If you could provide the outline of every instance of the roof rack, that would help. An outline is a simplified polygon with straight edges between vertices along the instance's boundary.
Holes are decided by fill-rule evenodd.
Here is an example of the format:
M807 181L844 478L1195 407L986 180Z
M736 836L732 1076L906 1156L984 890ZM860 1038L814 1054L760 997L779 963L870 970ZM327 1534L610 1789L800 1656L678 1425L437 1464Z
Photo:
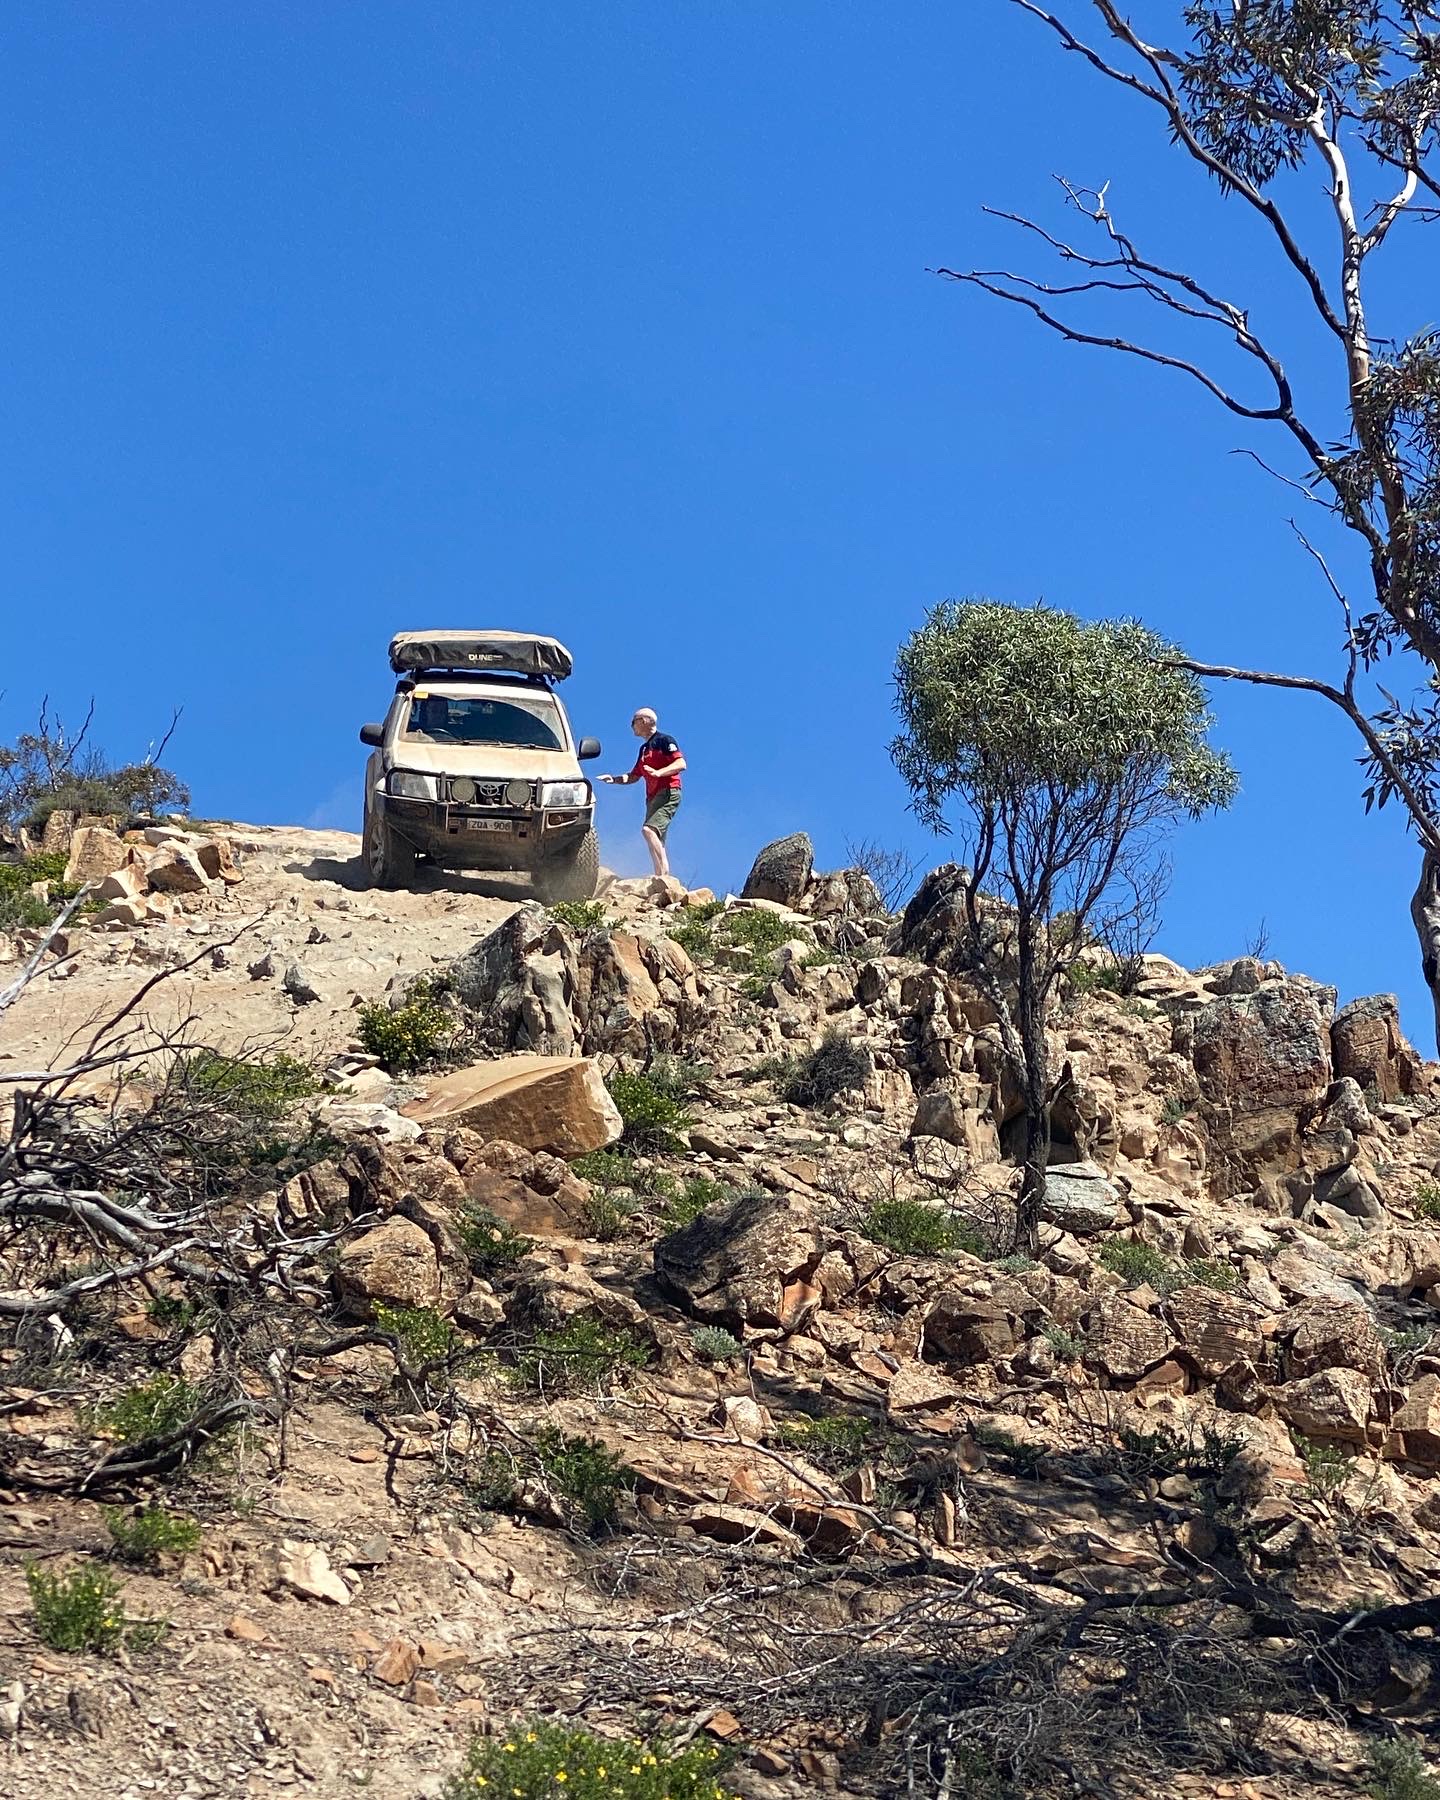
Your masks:
M389 654L392 669L399 675L412 677L448 671L467 674L499 673L542 678L548 681L567 679L573 668L573 659L565 646L552 637L498 630L451 630L401 632L390 641Z

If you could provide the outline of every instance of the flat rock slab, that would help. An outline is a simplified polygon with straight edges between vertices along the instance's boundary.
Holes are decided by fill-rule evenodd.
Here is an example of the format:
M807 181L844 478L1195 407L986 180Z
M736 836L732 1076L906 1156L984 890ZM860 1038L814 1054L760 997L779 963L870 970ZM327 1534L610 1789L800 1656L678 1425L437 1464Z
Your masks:
M516 1054L450 1072L429 1081L426 1093L403 1108L404 1115L426 1128L464 1125L490 1139L503 1139L532 1151L543 1151L568 1159L609 1146L621 1137L624 1123L604 1084L598 1064L592 1059Z

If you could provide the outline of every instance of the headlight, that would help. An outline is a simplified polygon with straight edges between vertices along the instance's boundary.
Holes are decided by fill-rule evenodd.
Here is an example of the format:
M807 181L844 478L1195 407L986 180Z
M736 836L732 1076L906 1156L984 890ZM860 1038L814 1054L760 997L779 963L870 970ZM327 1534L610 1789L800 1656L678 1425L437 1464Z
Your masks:
M547 808L580 808L588 802L588 784L583 781L565 781L561 782L547 782L542 785L541 806Z
M510 781L506 786L505 795L507 805L513 808L525 808L531 803L531 786L529 782L518 778Z
M409 799L435 801L438 796L436 777L430 774L406 770L392 770L388 776L387 791L391 796Z

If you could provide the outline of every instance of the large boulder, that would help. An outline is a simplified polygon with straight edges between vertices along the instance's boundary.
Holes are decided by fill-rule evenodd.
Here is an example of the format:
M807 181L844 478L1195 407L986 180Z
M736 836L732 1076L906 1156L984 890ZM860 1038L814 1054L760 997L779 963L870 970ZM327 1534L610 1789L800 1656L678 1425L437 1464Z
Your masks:
M643 937L619 930L591 934L577 947L575 1011L585 1052L641 1056L655 1050L676 1051L699 1024L703 1011L696 969L684 949L671 938Z
M1113 1229L1121 1222L1118 1190L1094 1164L1078 1163L1047 1169L1039 1213L1042 1220L1076 1236L1086 1236Z
M853 1274L846 1275L844 1234L825 1226L816 1207L764 1193L743 1194L729 1205L710 1208L688 1225L658 1240L654 1250L654 1265L660 1284L697 1316L737 1330L745 1326L778 1327L794 1314L796 1292L802 1287L827 1287L837 1295L854 1282Z
M814 848L808 833L798 832L768 844L758 854L742 889L741 898L766 900L794 908L806 893L814 868Z
M205 893L209 890L210 880L196 851L184 843L164 846L153 852L145 862L145 874L151 888L160 892L183 894Z
M362 1318L372 1318L376 1304L408 1308L438 1308L447 1297L440 1256L428 1233L413 1221L397 1214L343 1247L336 1270L335 1281L345 1310Z
M624 1123L604 1084L598 1064L589 1059L548 1056L514 1055L448 1072L428 1080L425 1094L403 1107L403 1114L427 1130L463 1126L492 1139L503 1139L531 1151L543 1151L568 1159L617 1143Z
M1244 1113L1272 1107L1294 1108L1319 1103L1332 1081L1329 1026L1315 984L1295 979L1267 982L1252 993L1222 997L1201 1008L1187 1024L1188 1047L1205 1099Z
M1274 1389L1271 1397L1280 1416L1306 1437L1365 1443L1372 1406L1371 1382L1365 1374L1348 1368L1330 1368ZM1402 1430L1403 1409L1394 1424Z
M1397 998L1392 994L1378 994L1354 1000L1337 1013L1331 1031L1335 1075L1353 1079L1362 1090L1372 1090L1383 1103L1420 1092L1424 1084L1424 1063L1405 1038L1400 1027Z
M1387 1368L1386 1348L1368 1308L1359 1300L1349 1303L1331 1299L1312 1299L1291 1310L1284 1318L1283 1330L1290 1336L1283 1363L1289 1379L1301 1379L1329 1368L1350 1368L1378 1380Z
M444 1135L444 1154L458 1172L468 1199L488 1209L512 1228L526 1236L576 1238L588 1236L587 1211L589 1191L560 1158L530 1151L504 1140L485 1140L476 1132L457 1127Z
M571 1057L579 1046L574 1012L577 982L575 947L566 931L540 906L530 902L519 909L450 967L446 984L464 1008L481 1043L494 1051L521 1050L554 1057Z
M98 881L124 868L131 859L131 851L116 832L105 827L92 825L76 828L69 840L68 855L64 878L67 883L80 884Z

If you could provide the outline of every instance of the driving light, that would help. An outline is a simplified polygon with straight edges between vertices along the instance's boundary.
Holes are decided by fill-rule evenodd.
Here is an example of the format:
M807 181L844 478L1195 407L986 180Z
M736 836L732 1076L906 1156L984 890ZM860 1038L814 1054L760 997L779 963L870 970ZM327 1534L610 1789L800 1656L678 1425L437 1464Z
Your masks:
M433 801L437 799L437 785L435 776L417 771L401 770L391 770L388 779L388 792L393 797Z
M471 779L463 776L450 779L450 791L452 799L458 803L467 805L473 802L476 796L476 783Z
M588 784L584 781L544 782L541 792L541 803L543 807L576 808L585 806L588 796Z
M505 792L507 804L514 808L521 808L530 804L531 788L529 781L515 779L508 783Z

